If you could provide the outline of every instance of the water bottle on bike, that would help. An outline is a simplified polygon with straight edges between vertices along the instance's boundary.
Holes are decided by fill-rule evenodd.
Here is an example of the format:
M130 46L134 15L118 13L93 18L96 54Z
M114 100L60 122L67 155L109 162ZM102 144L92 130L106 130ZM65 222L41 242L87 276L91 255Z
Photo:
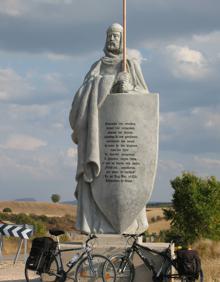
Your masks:
M71 267L74 263L75 262L77 261L80 256L80 254L78 253L74 255L73 256L69 262L67 264L68 267Z

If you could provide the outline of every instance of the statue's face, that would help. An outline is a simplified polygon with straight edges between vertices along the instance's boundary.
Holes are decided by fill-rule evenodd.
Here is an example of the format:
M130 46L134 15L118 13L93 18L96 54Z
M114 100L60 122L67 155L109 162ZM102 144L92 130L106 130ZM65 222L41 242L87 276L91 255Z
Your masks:
M108 51L114 53L118 53L120 49L121 33L119 32L114 31L110 31L109 33L108 31L107 38L107 44L106 46Z

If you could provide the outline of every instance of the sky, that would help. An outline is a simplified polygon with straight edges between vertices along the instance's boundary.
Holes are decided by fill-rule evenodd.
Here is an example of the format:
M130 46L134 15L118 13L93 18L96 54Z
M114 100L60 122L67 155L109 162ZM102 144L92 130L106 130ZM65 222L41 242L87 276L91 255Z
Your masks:
M52 193L59 193L62 201L74 199L77 150L71 140L71 131L68 118L74 94L80 86L91 65L102 56L107 27L114 22L122 23L122 0L0 0L0 182L1 200L10 200L29 197L48 202ZM184 171L191 171L202 177L214 175L220 180L220 85L219 81L220 65L220 0L127 0L127 47L139 58L146 82L151 92L160 94L160 121L159 156L156 181L151 201L170 201L173 193L169 182Z

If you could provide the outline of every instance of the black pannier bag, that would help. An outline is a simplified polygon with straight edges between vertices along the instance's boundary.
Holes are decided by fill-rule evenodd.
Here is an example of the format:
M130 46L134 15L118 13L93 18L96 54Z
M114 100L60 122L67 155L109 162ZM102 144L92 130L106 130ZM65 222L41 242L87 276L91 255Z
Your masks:
M176 258L177 263L177 267L180 275L187 275L193 277L191 278L197 279L199 278L199 274L201 270L201 261L197 252L198 251L192 250L178 250L177 253L177 260Z
M56 249L57 244L52 238L48 237L38 237L40 238L36 238L32 241L32 245L29 257L28 258L26 264L27 268L32 270L37 271L40 273L47 272L49 269L51 261L52 255L52 251Z

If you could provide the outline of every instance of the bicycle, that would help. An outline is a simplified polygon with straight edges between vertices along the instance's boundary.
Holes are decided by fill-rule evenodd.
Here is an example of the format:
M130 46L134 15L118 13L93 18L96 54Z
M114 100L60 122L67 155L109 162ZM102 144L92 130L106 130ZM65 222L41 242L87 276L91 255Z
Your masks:
M144 263L146 268L151 271L152 275L152 281L155 282L181 281L182 282L191 282L198 281L203 282L203 273L201 269L199 272L199 276L198 280L192 275L184 275L179 273L178 269L177 260L172 258L170 253L172 243L170 243L169 247L165 250L161 252L150 248L149 247L140 245L137 241L138 237L142 236L143 234L138 235L128 234L123 234L124 237L128 237L128 241L133 238L133 243L125 251L125 253L121 254L114 255L109 258L114 265L116 269L117 275L117 281L131 282L134 281L135 274L135 270L134 265L132 261L134 254L136 253ZM156 255L161 256L162 262L158 269L157 269L154 261L148 257L151 255ZM108 262L105 263L108 264Z
M83 246L79 248L75 248L61 249L58 236L64 234L65 232L61 230L50 230L49 233L54 236L56 236L56 247L47 254L47 258L42 268L37 270L30 270L30 255L27 261L25 267L25 277L27 282L36 282L40 281L47 282L61 282L72 280L76 282L87 281L91 282L93 281L112 282L116 282L116 272L114 266L110 260L106 257L102 255L98 254L92 254L93 248L89 242L98 237L91 233ZM64 265L62 259L62 252L81 251L81 253L73 256L72 260L67 264L67 270L64 270ZM76 266L75 276L69 272Z

